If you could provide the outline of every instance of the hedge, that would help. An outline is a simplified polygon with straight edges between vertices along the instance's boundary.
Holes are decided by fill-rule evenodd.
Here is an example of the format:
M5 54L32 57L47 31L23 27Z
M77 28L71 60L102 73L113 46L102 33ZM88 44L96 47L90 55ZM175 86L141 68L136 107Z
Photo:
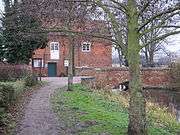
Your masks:
M14 93L15 91L13 85L5 84L0 84L0 126L6 125L5 124L5 119L4 121L5 117L5 113L8 108L9 104L11 104L14 100Z

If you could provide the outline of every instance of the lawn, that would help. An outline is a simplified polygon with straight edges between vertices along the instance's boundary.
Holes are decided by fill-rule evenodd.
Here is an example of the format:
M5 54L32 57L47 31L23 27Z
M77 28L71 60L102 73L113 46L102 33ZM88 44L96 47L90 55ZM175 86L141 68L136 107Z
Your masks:
M128 126L128 111L126 106L123 100L116 100L109 98L106 94L99 92L93 92L87 88L79 84L73 85L73 91L66 91L61 89L52 97L52 101L53 107L55 111L59 117L60 121L63 122L65 128L71 131L71 133L81 135L94 135L101 134L122 135L126 135ZM157 119L157 117L161 117L161 115L156 113L158 112L152 109L148 113L148 119L149 123L148 127L148 131L150 135L176 135L180 130L180 125L173 120L167 120L167 124L162 122L166 121L166 115L163 114L163 121ZM164 111L159 110L161 114Z

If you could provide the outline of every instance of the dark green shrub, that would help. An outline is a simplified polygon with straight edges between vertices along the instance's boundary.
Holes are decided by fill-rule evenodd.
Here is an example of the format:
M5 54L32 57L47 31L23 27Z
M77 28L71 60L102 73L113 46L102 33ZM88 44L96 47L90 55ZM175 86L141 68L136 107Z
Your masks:
M2 106L1 108L1 102L3 99L3 95L1 91L0 94L0 127L4 125L4 118L5 110Z
M24 78L25 81L25 85L31 87L29 86L33 86L37 84L37 76L36 78L35 74L30 73L26 74L26 76Z
M0 107L0 127L4 126L5 125L6 117L5 109L2 107Z

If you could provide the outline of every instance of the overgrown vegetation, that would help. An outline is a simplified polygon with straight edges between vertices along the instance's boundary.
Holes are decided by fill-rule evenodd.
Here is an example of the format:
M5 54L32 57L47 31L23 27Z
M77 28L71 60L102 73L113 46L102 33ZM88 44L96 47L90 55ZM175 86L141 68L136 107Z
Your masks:
M171 86L176 87L176 89L180 90L180 63L175 63L171 65L170 75L171 77Z
M3 133L3 134L7 132L6 129L6 127L10 128L11 127L13 123L11 119L12 117L10 113L9 112L9 107L15 103L17 99L21 96L21 94L31 87L37 84L37 81L35 81L32 75L27 74L27 75L19 80L13 81L0 82L0 134Z
M30 87L35 85L37 83L37 79L35 75L36 74L29 73L27 74L26 74L25 78L24 76L25 85Z
M129 96L125 94L121 95L121 94L116 95L112 93L103 91L93 91L78 84L73 86L73 91L69 92L61 89L55 95L52 99L53 108L58 115L63 124L64 121L64 127L66 127L68 132L75 134L85 135L100 134L100 133L116 135L123 135L127 134L128 126L128 98ZM148 131L150 135L175 135L180 133L180 124L177 123L174 116L169 113L166 109L161 108L154 104L148 102L147 106L149 126L148 124Z
M20 79L26 76L31 73L31 71L28 67L27 65L16 65L4 64L0 64L0 81L17 81L15 80Z

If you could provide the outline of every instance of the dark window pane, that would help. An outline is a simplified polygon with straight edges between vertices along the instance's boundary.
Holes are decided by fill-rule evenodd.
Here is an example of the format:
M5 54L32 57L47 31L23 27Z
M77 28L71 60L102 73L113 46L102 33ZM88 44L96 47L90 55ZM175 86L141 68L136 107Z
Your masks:
M54 50L58 50L58 44L55 44L54 49Z
M51 50L54 50L54 44L51 44Z

